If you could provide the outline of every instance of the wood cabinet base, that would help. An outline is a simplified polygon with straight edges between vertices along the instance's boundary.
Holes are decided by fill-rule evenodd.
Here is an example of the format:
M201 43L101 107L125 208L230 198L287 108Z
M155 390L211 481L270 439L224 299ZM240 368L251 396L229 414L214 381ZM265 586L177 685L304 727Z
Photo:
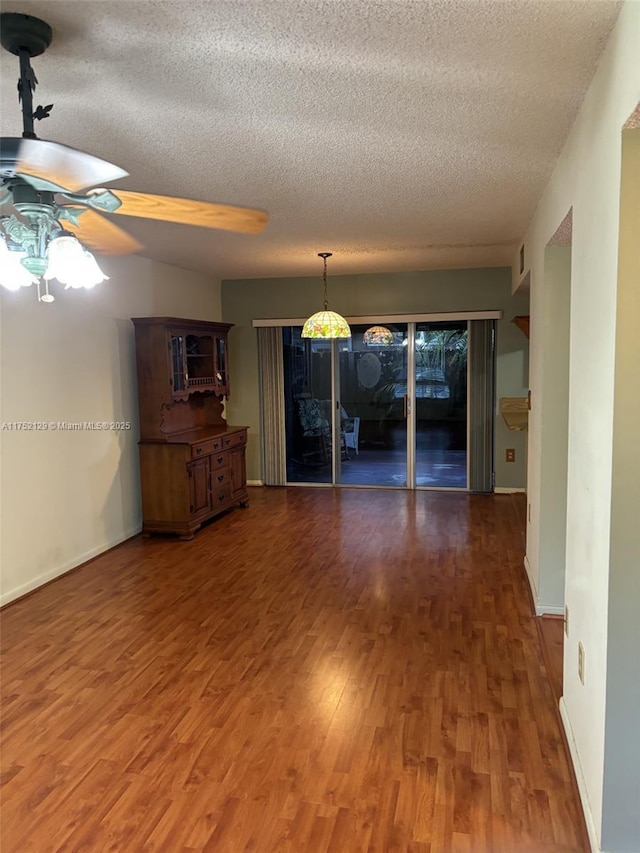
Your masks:
M143 533L171 533L190 540L204 522L234 507L248 503L245 456L247 431L245 427L228 426L223 428L200 429L188 433L171 436L166 442L141 441L139 445L143 518Z
M183 524L174 522L168 522L149 520L145 519L143 523L142 534L147 537L153 534L173 534L177 535L179 539L187 541L193 539L197 531L201 528L203 524L231 509L238 507L248 507L248 499L227 505L223 508L218 508L205 518L197 522Z

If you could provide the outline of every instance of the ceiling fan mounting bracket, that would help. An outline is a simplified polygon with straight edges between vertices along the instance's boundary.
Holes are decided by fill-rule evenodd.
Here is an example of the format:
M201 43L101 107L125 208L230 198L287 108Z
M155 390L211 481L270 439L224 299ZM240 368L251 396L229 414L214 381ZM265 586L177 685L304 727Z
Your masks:
M24 14L7 12L1 14L1 29L0 40L3 47L14 55L19 56L21 51L25 51L31 58L42 54L50 46L52 39L52 29L47 23L35 17Z

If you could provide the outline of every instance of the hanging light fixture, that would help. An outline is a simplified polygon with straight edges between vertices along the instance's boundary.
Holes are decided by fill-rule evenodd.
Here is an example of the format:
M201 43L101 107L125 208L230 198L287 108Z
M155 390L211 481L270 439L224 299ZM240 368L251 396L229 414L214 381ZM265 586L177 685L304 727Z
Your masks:
M67 288L90 288L108 278L100 269L93 255L84 248L74 235L64 229L59 220L64 215L71 217L72 211L62 211L55 203L52 192L39 192L25 184L20 187L20 193L14 188L13 205L22 219L14 215L0 217L0 285L10 290L18 290L23 287L36 283L39 302L54 302L54 297L49 291L49 281L55 278ZM41 291L41 279L44 279L44 292Z
M323 282L324 286L324 309L314 314L306 320L301 334L301 338L324 339L351 338L351 330L346 320L338 313L328 310L327 283L327 258L333 255L329 252L322 252L317 254L324 260Z
M393 342L393 332L385 326L375 325L366 330L363 334L363 343L367 345L390 346Z
M43 157L53 149L60 150L60 145L39 141L34 131L34 122L48 117L53 105L34 107L32 97L38 82L30 62L31 58L42 54L52 41L52 31L48 24L30 16L13 13L2 13L2 47L19 58L18 98L21 103L23 122L22 138L3 138L0 142L0 205L12 204L16 213L0 216L0 285L14 291L36 283L39 302L54 302L54 297L49 291L49 281L54 278L67 287L91 287L107 278L99 268L95 259L60 221L66 219L72 228L78 225L78 217L85 211L85 199L69 192L42 174L45 163ZM45 154L36 153L31 162L32 168L25 167L24 178L20 175L21 162L18 154L25 144ZM58 204L57 194L79 205ZM72 152L77 156L87 157L79 152Z

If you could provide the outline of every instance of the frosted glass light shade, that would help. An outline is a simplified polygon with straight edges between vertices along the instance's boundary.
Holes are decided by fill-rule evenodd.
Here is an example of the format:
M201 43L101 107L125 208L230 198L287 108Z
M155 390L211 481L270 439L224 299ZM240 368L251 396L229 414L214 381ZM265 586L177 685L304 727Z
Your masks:
M327 310L323 310L315 313L305 321L301 335L302 338L321 339L326 339L347 338L351 337L351 330L346 320L340 315L335 312Z
M24 286L28 286L37 282L37 277L30 273L21 263L21 259L26 257L26 253L22 251L12 251L8 248L4 237L0 235L0 285L9 290L17 291Z
M378 326L372 326L363 333L363 344L371 345L387 346L393 344L393 333L387 327L376 325Z
M51 241L48 248L48 257L49 263L43 278L47 280L55 278L67 288L90 288L108 278L100 269L93 255L83 248L74 236L61 236Z
M74 271L72 275L67 275L64 281L60 280L65 284L65 289L73 288L78 289L83 287L87 289L93 288L97 284L109 279L100 269L94 256L86 250L84 250L82 260Z
M81 263L83 248L74 236L60 236L50 241L47 250L48 265L43 277L48 280L56 278L63 283L68 275L73 275L74 269Z

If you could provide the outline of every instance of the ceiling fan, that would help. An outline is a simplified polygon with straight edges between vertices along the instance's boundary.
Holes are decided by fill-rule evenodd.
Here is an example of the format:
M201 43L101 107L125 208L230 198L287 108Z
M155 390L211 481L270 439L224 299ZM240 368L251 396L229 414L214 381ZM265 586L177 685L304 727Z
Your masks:
M128 173L112 163L60 143L39 139L34 132L34 122L48 117L53 105L33 107L32 97L38 83L29 59L43 53L52 41L52 29L46 22L32 16L16 13L1 13L0 18L0 39L3 47L19 58L20 70L18 93L23 119L23 136L0 138L0 204L11 203L19 215L0 216L0 282L11 289L36 282L40 301L54 301L48 290L48 280L54 276L68 287L83 287L82 276L96 284L88 268L93 264L100 274L99 281L105 278L85 246L107 255L127 254L142 248L137 241L104 215L117 214L251 234L260 233L267 224L268 214L261 210L216 203L120 190L105 189L100 185L125 177ZM74 253L78 262L75 272L63 272ZM40 294L40 276L45 278L45 294Z

